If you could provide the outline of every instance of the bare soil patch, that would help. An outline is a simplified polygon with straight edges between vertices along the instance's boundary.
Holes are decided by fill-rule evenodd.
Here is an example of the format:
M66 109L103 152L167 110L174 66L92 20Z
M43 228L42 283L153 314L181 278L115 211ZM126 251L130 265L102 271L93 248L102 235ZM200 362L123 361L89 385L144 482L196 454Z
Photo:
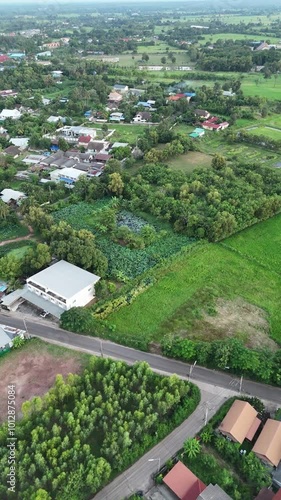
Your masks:
M64 378L70 373L78 373L83 369L85 355L52 345L50 345L36 339L29 342L19 351L12 351L0 359L0 423L6 421L7 417L7 389L9 384L15 384L16 388L16 408L17 418L21 418L21 406L23 402L37 396L43 396L53 385L57 374L61 374Z
M203 313L202 318L195 321L194 328L194 332L197 339L199 335L202 340L212 337L217 338L235 337L240 338L247 347L252 348L267 348L271 350L275 350L279 348L273 340L269 338L269 326L265 311L241 298L238 298L232 301L219 298L216 302L214 309L214 314Z

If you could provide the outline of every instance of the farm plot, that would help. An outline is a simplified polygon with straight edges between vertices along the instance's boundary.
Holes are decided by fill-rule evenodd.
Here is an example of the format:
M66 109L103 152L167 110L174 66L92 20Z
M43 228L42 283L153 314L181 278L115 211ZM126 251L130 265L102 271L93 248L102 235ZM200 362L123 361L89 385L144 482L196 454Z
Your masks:
M281 140L281 129L274 128L274 127L260 125L258 126L254 126L247 129L245 130L249 133L253 135L257 135L267 137L271 139L277 140Z
M189 336L190 327L196 319L200 318L204 311L211 315L218 298L233 302L240 298L244 301L265 311L268 324L268 330L273 339L281 343L280 327L281 317L280 300L281 276L253 261L217 244L206 244L192 249L189 255L181 255L175 258L173 263L166 267L158 277L158 281L150 288L136 299L132 304L110 315L107 319L111 325L115 325L116 331L127 336L144 337L149 341L159 341L164 334L175 332ZM234 303L231 309L226 308L234 314L239 315L241 311ZM217 338L221 338L222 332L214 326L212 333L213 339L217 330ZM196 337L196 329L192 328L192 335ZM210 328L204 332L207 340ZM225 327L225 336L229 330Z
M266 267L281 275L281 255L280 251L281 245L281 215L277 215L277 216L257 224L249 228L244 230L237 234L228 238L224 242L224 244L238 251L244 255L249 259L252 259L260 263L261 265Z
M97 245L108 259L108 276L115 278L125 277L130 279L136 277L157 264L163 259L171 256L180 251L184 247L191 244L192 240L186 236L174 233L171 227L168 223L163 223L142 213L141 217L129 212L125 213L121 211L117 216L117 225L124 225L137 234L143 226L149 224L154 226L157 232L157 236L156 240L145 248L141 249L133 249L120 243L113 241L109 233L105 235L98 232L95 221L95 215L99 209L103 209L109 205L110 199L104 199L92 204L82 202L65 208L53 213L55 220L63 220L67 222L75 229L87 229L95 234Z

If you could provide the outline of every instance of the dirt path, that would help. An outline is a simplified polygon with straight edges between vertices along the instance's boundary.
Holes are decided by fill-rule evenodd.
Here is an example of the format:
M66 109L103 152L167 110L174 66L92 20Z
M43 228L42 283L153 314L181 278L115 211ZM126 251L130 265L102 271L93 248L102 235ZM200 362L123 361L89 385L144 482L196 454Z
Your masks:
M33 230L31 226L28 226L29 232L30 233L26 236L24 236L8 240L7 240L0 242L0 246L5 246L7 244L31 239L33 235Z

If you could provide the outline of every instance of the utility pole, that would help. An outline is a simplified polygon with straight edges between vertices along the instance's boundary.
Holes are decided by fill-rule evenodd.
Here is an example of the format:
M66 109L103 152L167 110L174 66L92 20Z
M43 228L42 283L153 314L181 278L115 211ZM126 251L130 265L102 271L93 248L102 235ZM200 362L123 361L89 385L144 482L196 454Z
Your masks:
M189 375L188 376L188 380L190 380L192 373L193 370L197 363L197 359L194 363L195 364L190 365Z
M23 321L25 330L26 334L25 332L25 337L28 339L30 339L30 334L29 334L27 326L25 317L23 317Z
M243 375L241 375L239 387L239 392L241 395L242 387L243 379Z
M208 420L208 410L209 412L208 402L206 402L205 407L205 414L204 421L204 425L206 425Z

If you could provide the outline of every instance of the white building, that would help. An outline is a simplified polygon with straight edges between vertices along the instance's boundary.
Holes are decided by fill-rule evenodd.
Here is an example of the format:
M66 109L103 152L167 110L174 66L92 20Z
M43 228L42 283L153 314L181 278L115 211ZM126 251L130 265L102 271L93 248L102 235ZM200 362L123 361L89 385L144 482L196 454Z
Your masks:
M3 202L8 204L13 202L17 204L20 203L21 200L27 196L22 192L7 188L5 190L4 188L0 194L0 196Z
M57 137L61 137L65 139L67 142L72 143L77 143L79 139L79 137L89 135L93 139L96 137L97 133L96 129L90 128L91 127L77 126L65 126L60 128L56 130Z
M5 120L9 118L10 118L14 120L19 119L21 116L21 112L16 109L12 110L8 109L3 109L1 113L0 114L0 120Z
M51 181L56 182L65 182L66 185L71 186L82 176L87 174L87 173L76 169L72 167L66 167L64 168L55 170L50 173L50 175Z
M9 142L15 146L18 147L23 150L27 148L28 146L29 138L21 137L17 137L15 138L11 138Z
M26 300L37 305L39 304L37 297L40 297L40 308L58 317L59 317L64 310L68 310L73 307L82 307L89 303L95 296L95 285L100 279L100 277L65 261L61 260L27 279L27 292L25 292L24 297ZM56 310L51 306L55 304Z
M16 328L11 327L1 324L0 327L0 352L7 349L11 348L13 346L13 342L14 338L18 336L23 339L24 337L24 331Z

